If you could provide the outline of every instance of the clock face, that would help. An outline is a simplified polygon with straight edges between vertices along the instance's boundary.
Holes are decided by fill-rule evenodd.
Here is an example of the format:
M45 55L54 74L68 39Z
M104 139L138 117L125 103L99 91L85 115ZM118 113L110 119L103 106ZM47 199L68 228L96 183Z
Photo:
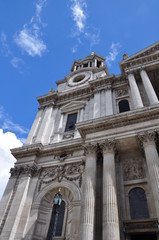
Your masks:
M89 73L91 72L86 72L82 73L78 73L70 78L68 81L69 86L76 86L82 84L83 84L90 79L91 74Z

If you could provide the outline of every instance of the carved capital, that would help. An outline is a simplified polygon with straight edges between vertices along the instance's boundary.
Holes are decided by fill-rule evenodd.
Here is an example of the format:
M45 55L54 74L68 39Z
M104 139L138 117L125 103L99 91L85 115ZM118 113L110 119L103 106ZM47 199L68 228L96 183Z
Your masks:
M143 132L137 136L138 142L139 140L142 145L145 143L154 142L156 139L156 131L146 131L144 132Z
M88 143L84 145L84 147L85 155L94 154L96 154L97 148L97 144L93 143Z
M117 149L116 144L117 146L117 143L115 139L107 139L99 143L100 148L103 150L103 153L112 152L114 152L115 153Z
M33 165L29 166L31 165L25 165L23 166L15 167L10 169L11 177L20 177L18 176L23 175L24 177L24 175L32 177L34 177L38 175L40 171L41 170L36 167L38 166Z

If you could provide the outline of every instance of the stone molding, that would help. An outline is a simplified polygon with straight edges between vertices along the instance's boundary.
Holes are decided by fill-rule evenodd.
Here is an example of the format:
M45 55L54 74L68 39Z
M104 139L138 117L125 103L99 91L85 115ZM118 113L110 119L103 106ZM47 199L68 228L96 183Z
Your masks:
M90 120L83 122L85 123L77 123L76 126L82 137L85 138L86 135L95 132L93 131L99 132L97 131L102 131L110 129L118 128L134 124L138 123L142 121L144 122L158 118L159 118L159 107L155 106L155 109L153 105L152 107L147 108L147 107L132 111L123 113L121 114L103 117L99 119L96 120L96 119L89 121Z
M67 164L55 166L50 167L42 168L40 172L40 182L38 190L40 191L45 185L55 181L61 182L64 178L65 179L69 181L79 181L79 185L81 188L82 180L82 175L84 171L85 167L85 164L83 160L82 162L78 163L71 164Z
M149 219L145 220L134 220L124 221L123 224L123 229L125 233L133 233L137 232L138 234L139 230L141 232L158 232L158 220L156 219Z

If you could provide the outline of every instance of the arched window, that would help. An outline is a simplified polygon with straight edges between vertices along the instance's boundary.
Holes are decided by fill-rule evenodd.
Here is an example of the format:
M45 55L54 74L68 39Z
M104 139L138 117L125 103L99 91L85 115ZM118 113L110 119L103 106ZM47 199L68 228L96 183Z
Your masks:
M130 209L131 219L140 219L149 218L149 212L147 202L147 200L145 192L142 188L136 187L138 188L133 188L129 193L129 197Z
M128 100L124 100L126 99L122 100L119 102L119 111L120 113L128 111L130 111L130 108Z
M47 240L52 240L53 233L55 237L60 237L62 236L64 219L65 213L65 203L62 199L61 205L59 206L55 206L55 204L52 211L51 221L50 219L50 224L47 236ZM58 209L56 208L58 207Z

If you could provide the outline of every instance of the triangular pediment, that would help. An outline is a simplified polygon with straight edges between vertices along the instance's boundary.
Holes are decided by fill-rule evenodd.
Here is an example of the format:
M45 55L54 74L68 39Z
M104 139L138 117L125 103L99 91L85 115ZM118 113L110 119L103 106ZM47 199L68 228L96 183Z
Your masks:
M70 112L77 111L80 109L84 108L86 104L86 102L84 101L73 101L67 104L62 107L61 106L61 111L62 113L66 113Z
M156 43L138 52L137 53L130 56L127 56L127 58L125 54L125 59L119 63L121 64L119 65L122 65L126 63L134 61L140 59L144 59L145 57L154 56L154 55L159 53L159 42Z

